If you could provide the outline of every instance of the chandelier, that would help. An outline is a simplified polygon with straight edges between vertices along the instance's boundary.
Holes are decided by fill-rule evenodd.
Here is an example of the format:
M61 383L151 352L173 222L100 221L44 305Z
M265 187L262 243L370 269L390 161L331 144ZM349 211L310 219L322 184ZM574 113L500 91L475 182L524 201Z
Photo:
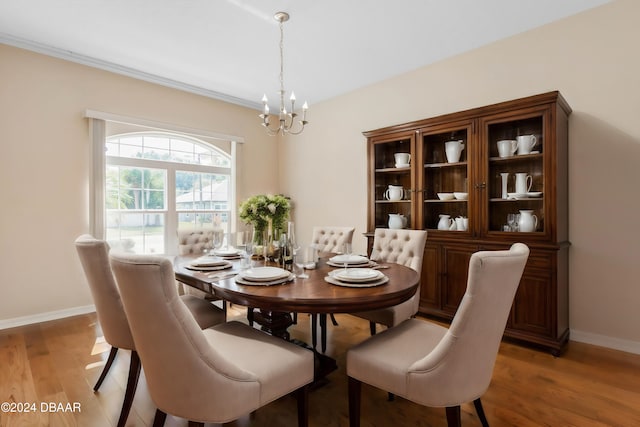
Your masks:
M281 132L283 134L288 133L295 135L300 134L308 122L306 119L306 113L308 109L308 105L306 100L302 107L302 119L296 121L297 114L294 109L296 99L293 90L289 98L290 104L289 113L286 108L284 100L285 96L284 83L284 56L283 52L284 48L284 36L283 23L289 20L289 14L285 12L278 12L273 17L279 22L280 32L280 105L277 127L270 126L270 119L268 101L266 94L262 97L263 109L263 113L258 116L263 119L262 124L266 129L269 135L274 136Z

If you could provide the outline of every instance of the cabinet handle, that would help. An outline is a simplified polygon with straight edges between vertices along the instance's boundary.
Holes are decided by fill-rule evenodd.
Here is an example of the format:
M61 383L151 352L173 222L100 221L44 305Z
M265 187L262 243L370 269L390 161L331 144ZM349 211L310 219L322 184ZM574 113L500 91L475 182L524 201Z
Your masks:
M486 188L486 183L484 182L480 183L479 183L475 185L475 188L479 189L483 189Z

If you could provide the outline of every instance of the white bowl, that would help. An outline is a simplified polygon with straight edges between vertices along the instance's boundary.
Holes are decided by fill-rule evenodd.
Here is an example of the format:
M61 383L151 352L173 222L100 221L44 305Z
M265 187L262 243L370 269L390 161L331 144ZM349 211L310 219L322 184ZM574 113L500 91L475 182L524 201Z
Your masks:
M441 200L453 200L454 198L454 193L437 193L438 198Z
M468 198L468 193L464 192L454 192L453 194L456 199L459 200L467 200Z

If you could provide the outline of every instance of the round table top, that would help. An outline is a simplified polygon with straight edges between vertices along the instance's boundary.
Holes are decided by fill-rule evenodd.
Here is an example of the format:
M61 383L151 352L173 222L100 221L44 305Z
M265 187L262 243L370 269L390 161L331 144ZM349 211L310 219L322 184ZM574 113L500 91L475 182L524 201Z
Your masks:
M386 284L370 287L352 287L338 286L328 283L325 278L330 271L336 269L325 262L332 254L322 254L316 269L306 270L309 278L297 278L293 281L282 285L264 286L243 285L235 282L234 277L216 277L216 273L222 275L230 270L214 272L200 272L187 269L185 265L192 261L194 257L177 257L174 262L176 278L179 281L233 303L265 310L313 313L342 313L364 311L383 308L399 304L411 298L418 288L419 276L415 270L399 264L385 263L386 268L379 270L390 279ZM239 263L234 263L232 272L238 273ZM253 263L262 265L262 260Z

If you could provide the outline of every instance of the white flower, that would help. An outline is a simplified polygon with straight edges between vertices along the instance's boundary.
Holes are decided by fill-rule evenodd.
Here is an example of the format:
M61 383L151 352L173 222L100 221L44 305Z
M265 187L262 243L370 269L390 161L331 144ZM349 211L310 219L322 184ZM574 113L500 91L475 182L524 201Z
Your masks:
M270 203L268 206L269 211L273 214L277 213L276 212L276 205L274 203Z

